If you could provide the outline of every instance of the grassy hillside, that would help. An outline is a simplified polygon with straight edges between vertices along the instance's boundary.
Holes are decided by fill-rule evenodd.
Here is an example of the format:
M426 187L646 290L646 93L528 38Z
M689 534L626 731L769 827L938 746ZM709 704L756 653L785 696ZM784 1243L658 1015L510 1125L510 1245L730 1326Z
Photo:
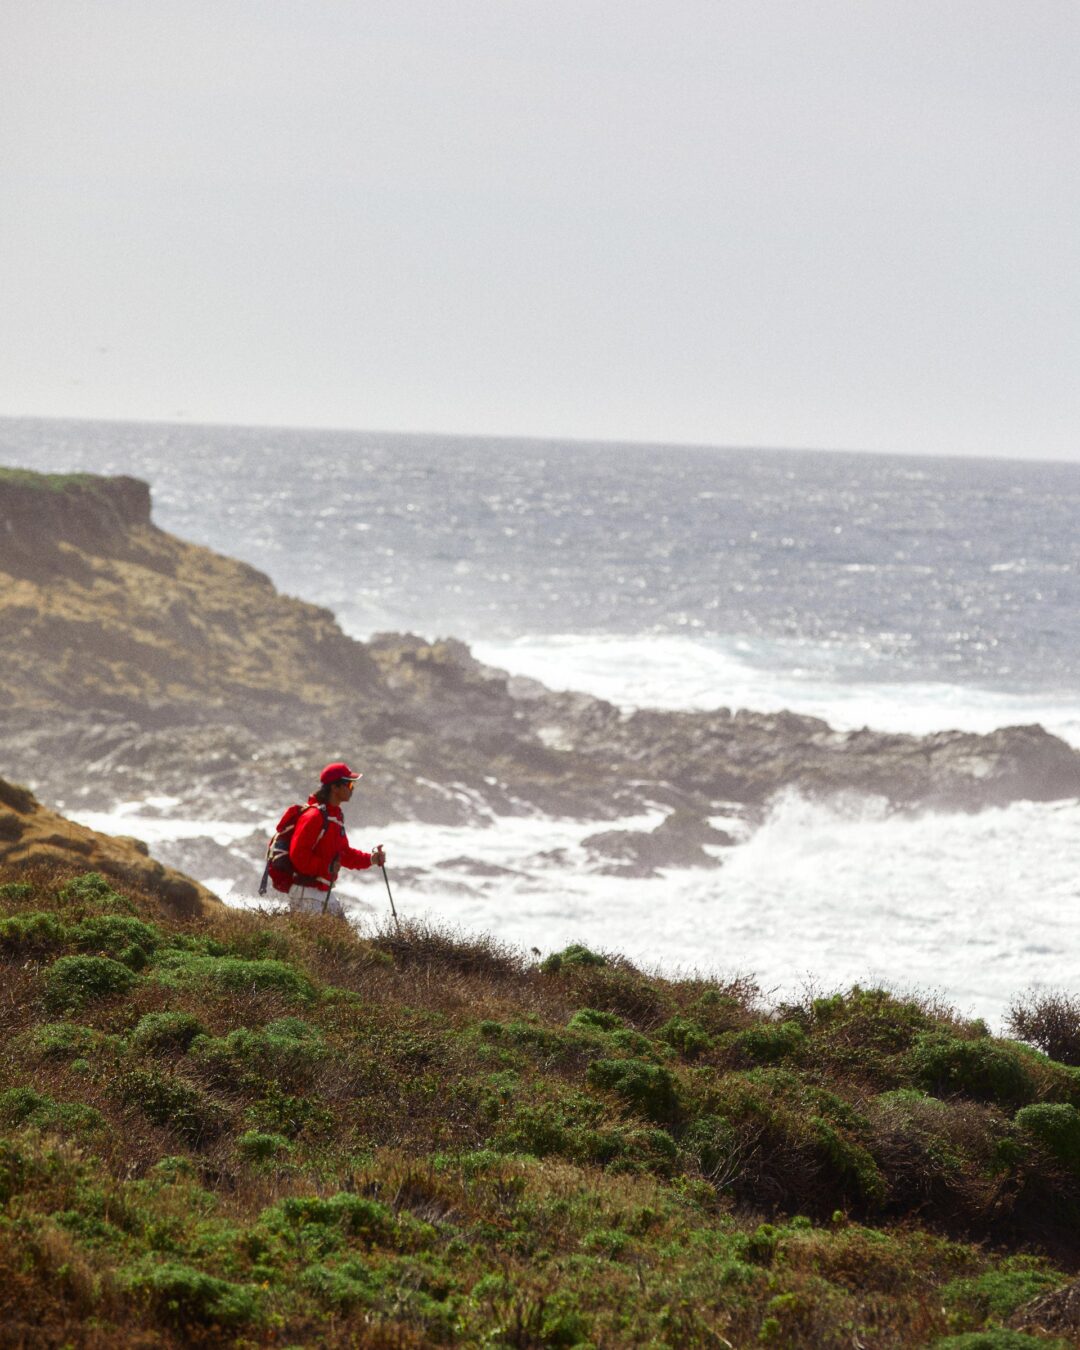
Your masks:
M767 1011L749 982L664 981L615 958L572 948L536 964L501 946L416 926L360 938L341 920L221 911L180 918L147 893L116 890L99 876L22 871L0 885L0 1344L69 1346L209 1344L739 1347L1062 1346L1080 1341L998 1330L1018 1306L1069 1283L1080 1258L1080 1072L935 1007L860 988Z

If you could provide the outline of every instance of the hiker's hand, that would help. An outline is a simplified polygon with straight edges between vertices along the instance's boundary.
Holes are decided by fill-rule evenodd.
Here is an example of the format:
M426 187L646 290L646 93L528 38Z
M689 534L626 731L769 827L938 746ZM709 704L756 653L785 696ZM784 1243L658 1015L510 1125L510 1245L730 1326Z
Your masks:
M371 858L373 866L383 867L386 861L384 848L380 843L372 852Z

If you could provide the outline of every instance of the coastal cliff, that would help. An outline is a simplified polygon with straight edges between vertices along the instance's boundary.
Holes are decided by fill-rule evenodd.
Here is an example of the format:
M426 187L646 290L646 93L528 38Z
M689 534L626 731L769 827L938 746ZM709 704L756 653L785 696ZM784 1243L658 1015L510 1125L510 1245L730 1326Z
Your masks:
M220 900L201 884L150 857L147 846L137 839L102 834L84 827L43 806L28 789L0 778L0 872L14 876L46 873L53 876L92 871L155 896L174 913L192 916L222 907Z
M537 811L603 822L661 806L680 826L614 845L619 865L653 867L698 849L705 820L722 803L753 813L784 787L819 796L848 791L877 795L901 810L925 807L972 810L1021 798L1050 799L1080 796L1080 755L1039 727L1011 727L984 736L949 731L922 737L863 731L839 733L815 717L722 709L699 713L624 711L591 696L559 693L480 664L459 641L384 634L364 643L348 638L329 611L280 593L258 570L162 532L152 521L149 488L135 479L0 470L0 772L29 783L50 802L86 808L157 796L200 816L244 812L254 821L312 778L322 762L339 754L363 762L367 821L414 819L453 824Z

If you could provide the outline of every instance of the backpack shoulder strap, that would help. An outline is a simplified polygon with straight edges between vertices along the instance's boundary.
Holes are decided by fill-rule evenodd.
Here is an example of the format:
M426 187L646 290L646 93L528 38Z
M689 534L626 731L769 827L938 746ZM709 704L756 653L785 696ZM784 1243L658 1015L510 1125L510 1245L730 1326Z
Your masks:
M301 808L296 823L298 824L301 817L309 810L316 810L320 813L322 820L322 828L317 839L321 839L328 829L329 821L328 807L324 804L318 803L313 804L308 804Z

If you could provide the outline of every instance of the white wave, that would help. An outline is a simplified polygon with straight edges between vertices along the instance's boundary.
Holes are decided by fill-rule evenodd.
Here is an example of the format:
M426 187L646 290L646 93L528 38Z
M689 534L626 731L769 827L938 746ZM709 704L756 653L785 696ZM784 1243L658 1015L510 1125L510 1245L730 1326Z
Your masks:
M152 798L155 809L148 815L143 808L151 802L132 801L118 804L108 812L90 811L66 808L66 813L70 819L100 833L133 837L152 847L160 843L186 839L209 838L216 843L226 846L250 835L254 827L251 821L239 822L176 817L158 813L162 803L176 804L176 798ZM273 825L266 825L267 833Z
M725 853L721 869L674 869L652 878L611 877L595 872L581 841L599 828L652 829L663 817L660 811L605 824L525 816L457 829L402 822L372 832L354 824L354 836L385 841L398 913L479 932L546 954L576 941L670 973L686 971L753 975L775 999L796 994L809 979L831 989L859 982L935 991L964 1012L1000 1024L1010 1000L1034 985L1080 989L1080 802L1021 803L976 814L893 815L880 800L851 796L821 802L788 793L778 798L757 831ZM98 829L141 837L149 844L208 836L227 846L251 834L251 822L205 821L142 814L130 802L115 813L76 813L75 818ZM337 891L360 925L388 914L389 901L379 872L347 873ZM257 906L258 867L253 862L250 886L240 889L203 877L230 905Z
M725 643L679 636L626 637L565 635L473 644L474 653L480 661L540 681L554 689L587 692L625 708L652 707L688 710L728 707L770 712L785 709L822 718L841 731L867 727L920 734L952 729L984 733L1003 726L1038 723L1080 749L1080 700L1076 696L1008 693L943 682L881 682L858 678L858 652L811 647L802 643L779 644ZM821 672L840 666L842 679Z
M764 823L745 843L729 851L720 871L672 870L659 878L629 879L593 875L574 854L559 869L538 872L527 857L535 838L521 837L516 862L526 874L479 884L467 892L437 888L397 896L398 908L549 952L575 940L665 969L752 973L776 998L796 993L808 979L836 989L858 982L934 991L964 1012L1000 1024L1011 999L1036 985L1076 988L1080 985L1080 915L1076 841L1080 834L1080 803L1020 803L975 815L929 813L915 818L890 814L881 801L854 798L814 803L790 793L777 800ZM499 856L514 863L514 823L502 822Z

